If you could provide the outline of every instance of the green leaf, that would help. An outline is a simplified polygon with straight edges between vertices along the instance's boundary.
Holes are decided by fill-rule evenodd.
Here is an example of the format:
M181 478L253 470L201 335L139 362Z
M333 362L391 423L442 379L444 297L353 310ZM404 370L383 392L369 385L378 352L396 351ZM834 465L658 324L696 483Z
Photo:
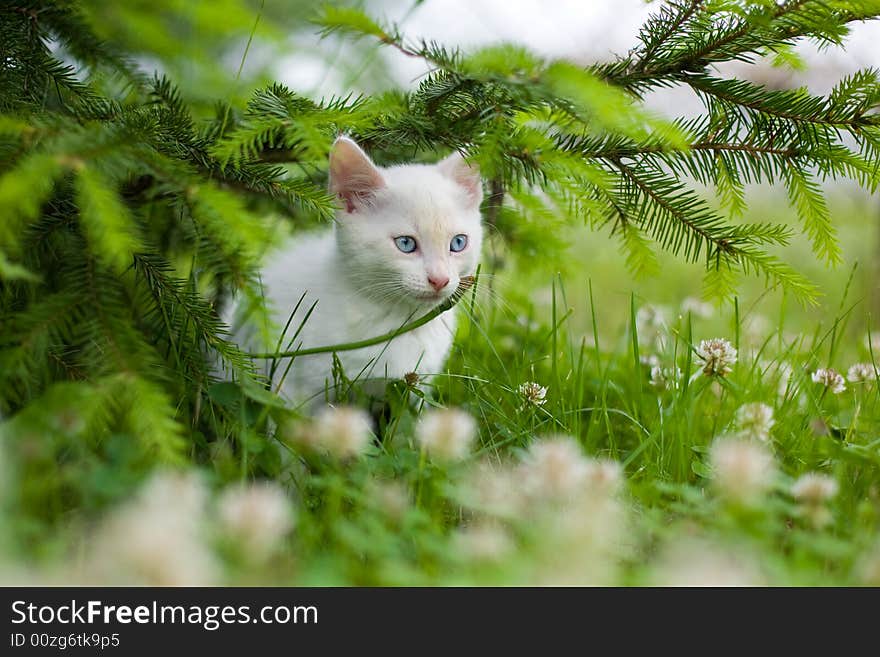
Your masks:
M234 382L227 381L211 384L207 389L207 393L210 399L219 405L228 409L233 409L239 404L243 396L243 391L240 385Z
M693 473L702 478L707 479L711 479L713 475L711 468L710 468L702 462L696 459L691 461L691 469Z
M267 390L252 383L221 382L210 385L208 389L208 395L214 402L228 409L236 408L244 398L257 402L262 405L277 408L287 408L284 400Z

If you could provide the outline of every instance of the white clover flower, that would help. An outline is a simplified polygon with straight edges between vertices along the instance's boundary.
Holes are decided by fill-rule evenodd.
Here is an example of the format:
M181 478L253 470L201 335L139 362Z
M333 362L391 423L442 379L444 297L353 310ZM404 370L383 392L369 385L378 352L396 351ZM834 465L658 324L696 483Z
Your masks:
M527 500L527 495L523 485L523 475L519 468L515 468L508 465L496 466L484 460L470 471L464 481L460 491L464 505L474 510L501 518L512 518L521 516L524 512Z
M697 357L702 363L702 369L705 376L724 376L732 372L732 365L737 362L737 351L730 342L722 338L716 338L701 341L696 350Z
M514 545L510 535L504 528L496 524L482 523L461 528L453 536L453 547L464 558L472 561L485 562L496 562L501 560L513 550Z
M620 580L621 556L632 550L632 539L628 534L626 506L618 500L601 495L595 496L581 495L563 505L545 504L536 507L532 516L534 530L541 540L529 545L535 551L529 553L527 585L548 586L609 586Z
M644 332L658 331L659 330L665 331L668 323L667 314L667 309L655 305L647 304L639 308L636 314L636 327L640 335Z
M861 583L868 586L880 587L880 544L875 545L863 554L858 561L855 571Z
M132 499L110 512L94 533L89 562L90 579L110 584L161 586L204 586L216 583L218 565L205 540L204 523L205 489L200 479L193 473L157 472Z
M670 368L662 368L658 366L651 367L650 378L650 385L667 390L678 389L680 380L682 376L681 371L678 367Z
M394 521L401 521L411 506L411 499L407 487L399 481L390 481L372 480L367 487L367 497L371 504Z
M359 455L366 451L372 438L371 428L372 424L370 416L364 411L354 407L341 406L334 408L328 407L319 412L311 427L313 444L318 450L323 451L339 459L348 459Z
M668 330L667 309L657 306L648 304L643 306L637 311L635 321L639 344L643 346L651 346L660 351L664 351L666 344L666 335Z
M580 446L571 437L560 436L536 440L530 447L522 463L523 481L529 491L541 498L560 500L569 498L582 490L590 472L587 460L584 456Z
M144 484L137 494L136 501L144 507L148 506L154 508L174 508L187 515L196 515L202 511L207 501L207 491L200 476L194 472L184 472L160 470L152 475Z
M518 394L524 399L526 404L531 404L536 406L540 406L546 403L547 388L535 382L524 382L518 388Z
M765 441L769 440L770 431L775 424L773 408L765 404L759 402L743 404L736 412L736 425L742 437Z
M766 581L760 570L757 559L747 550L735 550L730 546L698 538L680 538L673 541L662 548L659 557L652 566L649 577L649 583L654 586L689 587L745 587L766 585Z
M465 459L469 454L477 432L477 427L473 418L466 412L453 408L426 411L416 427L416 439L428 455L433 459L444 461L455 461Z
M846 390L845 379L837 372L833 369L829 368L821 368L812 373L811 377L813 382L819 383L828 389L834 394L839 394Z
M680 307L682 314L690 313L695 316L705 319L711 318L714 314L714 308L711 304L694 297L688 297L684 298Z
M619 462L608 459L588 459L586 465L586 481L589 487L595 492L607 495L615 495L620 489L623 482L623 467Z
M767 318L762 315L751 315L743 322L742 331L742 338L745 343L754 346L759 345L764 342L771 331L772 324Z
M847 372L847 380L852 383L870 383L876 381L878 376L872 364L868 363L858 363L851 366Z
M540 585L609 585L616 581L622 555L633 547L627 533L628 507L616 492L622 481L621 467L608 460L585 458L577 442L567 436L536 441L520 468L519 485L527 490L526 516L529 534L541 539L529 544L528 583ZM522 514L514 522L522 523Z
M517 316L516 320L519 325L524 328L531 332L537 332L540 328L540 323L522 314Z
M773 456L762 443L736 438L717 438L710 447L710 462L713 474L713 482L721 495L734 502L747 505L756 502L772 485L776 471Z
M270 556L294 525L294 516L290 501L284 489L273 483L260 483L247 486L236 486L228 488L219 496L217 510L221 528L224 533L238 542L244 550L247 557L255 561L261 561Z
M661 362L658 356L654 354L640 354L639 358L641 365L650 368L659 367Z
M800 476L792 485L791 490L792 497L799 501L809 505L819 505L833 498L838 492L838 483L834 478L820 473L811 472Z

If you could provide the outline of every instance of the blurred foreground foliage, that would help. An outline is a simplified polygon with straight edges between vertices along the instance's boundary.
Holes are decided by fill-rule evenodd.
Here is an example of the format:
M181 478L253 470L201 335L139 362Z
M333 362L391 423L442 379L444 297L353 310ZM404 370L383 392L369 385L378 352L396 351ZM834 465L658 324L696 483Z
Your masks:
M485 217L513 252L536 255L558 226L577 222L615 235L633 271L657 272L656 248L705 265L706 296L731 298L742 275L755 273L809 303L817 291L811 282L771 252L797 232L784 223L742 223L746 184L783 185L818 259L834 265L841 257L820 182L846 178L873 192L880 178L880 84L877 71L865 70L841 80L825 98L802 89L775 91L747 81L718 77L715 64L789 54L805 38L829 47L842 45L850 23L880 16L880 0L674 1L659 6L627 56L586 69L564 60L547 61L512 43L465 53L431 42L416 41L352 8L326 7L311 18L322 32L375 41L432 67L413 90L313 99L269 81L270 52L282 52L285 31L305 17L306 4L230 0L214 3L8 0L0 6L0 412L7 444L17 464L16 512L36 523L53 523L72 510L99 508L129 489L157 464L211 463L219 480L280 475L285 448L266 422L283 423L291 412L255 377L249 358L231 343L215 309L232 293L243 295L257 310L263 305L256 272L260 257L281 235L332 220L334 201L325 192L325 161L337 134L350 133L382 163L430 159L456 148L479 165L488 184ZM639 102L652 89L686 85L701 99L705 111L694 119L660 120ZM234 85L234 75L258 25L262 61ZM230 387L213 371L215 358L241 382ZM715 188L721 211L696 191L695 184ZM258 86L244 105L237 96L242 85Z

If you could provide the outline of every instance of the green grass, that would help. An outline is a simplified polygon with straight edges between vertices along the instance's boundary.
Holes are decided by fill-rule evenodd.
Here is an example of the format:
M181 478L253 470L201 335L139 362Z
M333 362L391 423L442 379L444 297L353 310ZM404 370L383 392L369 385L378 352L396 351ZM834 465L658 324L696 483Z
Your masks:
M541 261L508 254L490 260L476 294L460 301L461 329L446 371L427 383L390 383L381 443L370 443L361 456L342 460L301 447L306 421L290 417L276 432L262 420L269 414L262 397L225 399L250 429L196 450L181 470L198 473L198 481L158 479L150 496L133 497L143 478L128 476L126 440L102 446L101 457L67 452L58 464L23 450L6 450L4 540L8 581L117 581L328 585L760 583L790 585L877 584L880 580L880 388L876 379L835 394L810 379L817 367L832 367L844 373L855 362L877 362L880 354L867 348L866 335L880 326L870 315L878 245L876 210L869 202L839 198L831 205L839 220L846 264L831 272L809 258L809 245L795 243L785 256L819 284L825 295L817 307L806 307L747 278L735 302L711 308L707 317L680 311L682 300L700 293L699 268L662 257L660 274L634 280L608 237L575 229L561 238L572 246ZM713 444L738 431L736 409L755 401L771 406L775 422L765 444L777 468L765 489L748 502L738 503L713 469ZM416 441L417 423L429 407L460 407L476 420L478 433L470 458L436 463ZM285 495L280 513L295 515L294 528L275 536L259 521L268 506L250 508L253 525L225 521L217 496L259 473L270 473ZM704 377L695 350L701 339L728 338L740 352L727 377ZM793 498L791 487L798 477L811 471L829 476L838 484L835 496L811 506ZM570 436L584 455L555 462L530 450L538 442ZM133 522L145 525L160 547L143 556L118 535ZM652 384L648 356L683 373L678 386L667 390ZM121 569L111 576L93 565L104 541L114 544ZM518 391L529 380L548 388L543 404L528 403ZM603 460L618 462L624 475L618 486L601 478ZM647 307L666 307L667 325L653 328L644 319ZM752 212L788 216L775 201L767 201ZM194 534L176 532L172 520L181 513ZM272 544L264 555L253 547L263 538ZM187 571L187 558L212 567ZM36 508L49 502L58 505L58 514Z

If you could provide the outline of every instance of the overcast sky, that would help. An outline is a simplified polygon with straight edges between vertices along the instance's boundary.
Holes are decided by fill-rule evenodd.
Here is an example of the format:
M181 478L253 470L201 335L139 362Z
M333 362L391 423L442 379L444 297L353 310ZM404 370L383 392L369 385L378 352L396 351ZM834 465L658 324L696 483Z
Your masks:
M611 59L633 47L640 26L658 3L647 3L642 0L429 0L414 8L412 0L369 0L364 4L369 14L400 24L407 37L432 39L449 46L458 46L467 51L483 45L505 41L520 43L547 57L565 57L587 62ZM360 91L361 81L353 74L340 74L341 66L326 65L338 56L339 46L331 41L317 42L313 34L296 36L296 53L279 63L279 78L294 88L317 95ZM834 48L819 52L809 43L799 49L810 65L811 73L805 78L797 78L798 84L806 83L814 92L825 93L841 75L868 66L880 66L880 21L854 25L846 50ZM424 63L387 49L376 55L388 72L388 83L410 88L426 70ZM679 100L660 97L654 103L659 110L671 110L672 104L680 113ZM321 55L307 55L310 47L317 47Z

